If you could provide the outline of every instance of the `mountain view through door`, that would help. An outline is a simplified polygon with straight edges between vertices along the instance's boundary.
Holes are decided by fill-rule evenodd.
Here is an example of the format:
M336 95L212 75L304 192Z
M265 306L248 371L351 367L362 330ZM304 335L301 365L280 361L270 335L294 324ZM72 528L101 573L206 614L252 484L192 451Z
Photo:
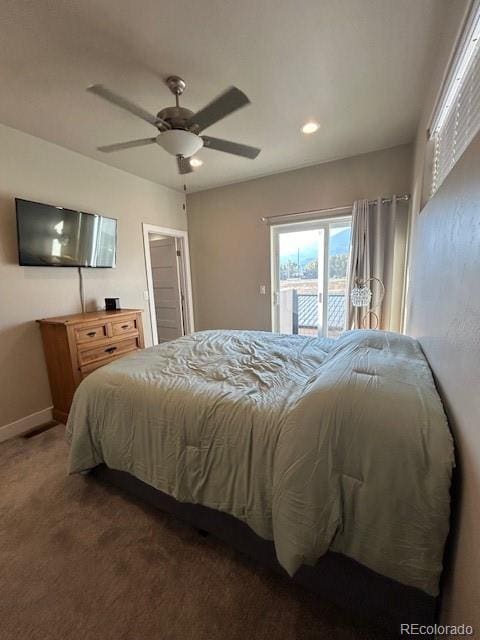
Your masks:
M302 229L298 224L293 228L279 228L277 238L277 280L279 287L277 299L277 330L283 333L337 337L345 328L345 298L348 261L350 248L351 228L350 218L341 221L323 222Z

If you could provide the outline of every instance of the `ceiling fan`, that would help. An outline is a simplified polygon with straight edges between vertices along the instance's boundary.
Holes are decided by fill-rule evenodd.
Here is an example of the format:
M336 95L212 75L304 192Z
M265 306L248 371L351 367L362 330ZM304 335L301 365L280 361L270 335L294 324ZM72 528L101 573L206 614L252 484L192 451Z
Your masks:
M186 87L185 81L177 76L171 76L166 79L166 84L175 96L176 105L164 108L155 116L129 100L117 95L101 84L90 86L87 90L144 120L155 127L159 132L157 136L97 147L99 151L107 153L156 143L169 153L176 156L179 174L186 174L194 171L188 159L203 147L255 160L260 152L258 148L213 137L199 135L203 130L244 106L250 104L248 97L236 87L232 86L202 109L196 113L179 105L179 99Z

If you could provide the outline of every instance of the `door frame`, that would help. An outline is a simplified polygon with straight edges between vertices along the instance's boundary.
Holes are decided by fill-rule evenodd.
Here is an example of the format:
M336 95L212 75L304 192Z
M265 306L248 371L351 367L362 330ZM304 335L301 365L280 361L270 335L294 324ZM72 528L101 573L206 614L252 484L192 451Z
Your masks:
M176 239L177 246L180 246L180 256L178 256L178 282L182 305L182 310L185 335L194 332L194 323L190 260L189 253L188 232L184 230L142 223L145 262L150 318L152 341L153 345L158 345L158 337L156 313L154 301L154 294L151 259L149 233L173 237Z
M324 252L324 283L326 283L323 299L323 308L322 329L323 335L328 329L328 295L329 241L329 228L330 224L340 223L350 221L351 224L351 215L346 215L342 214L337 216L326 216L307 221L276 224L271 226L270 240L271 244L271 323L273 332L278 332L280 324L280 319L279 314L280 308L279 304L280 300L279 294L280 290L279 247L279 237L282 232L284 233L313 230L323 228L325 236L324 239L328 250Z

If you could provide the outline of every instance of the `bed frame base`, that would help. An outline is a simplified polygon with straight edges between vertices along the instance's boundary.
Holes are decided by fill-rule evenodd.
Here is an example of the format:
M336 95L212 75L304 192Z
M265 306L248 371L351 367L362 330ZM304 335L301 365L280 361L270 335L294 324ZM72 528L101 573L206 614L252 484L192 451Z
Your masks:
M388 632L388 638L400 637L400 624L407 623L430 625L435 622L437 600L416 588L406 586L374 572L357 562L339 553L327 552L314 567L303 565L293 578L294 582L315 593L324 599L334 603ZM110 469L103 464L92 471L95 477L122 490L131 496L178 517L198 530L201 535L212 535L262 564L287 577L286 573L277 561L273 543L258 536L244 523L230 515L196 504L182 503L127 473Z

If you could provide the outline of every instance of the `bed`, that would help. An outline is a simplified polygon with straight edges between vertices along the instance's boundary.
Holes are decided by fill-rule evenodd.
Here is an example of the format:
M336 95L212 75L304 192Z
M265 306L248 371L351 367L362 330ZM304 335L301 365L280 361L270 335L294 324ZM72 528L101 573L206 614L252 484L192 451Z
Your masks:
M261 546L264 540L274 552L273 561L291 576L300 576L306 567L323 565L328 576L328 557L347 561L346 575L355 573L357 565L403 590L402 594L415 594L431 608L438 593L444 547L449 526L451 474L454 462L452 437L429 368L417 341L402 335L379 331L347 331L336 340L245 331L204 331L136 353L96 370L81 383L75 395L66 428L70 449L70 473L106 467L120 485L131 477L138 493L155 495L165 508L192 513L210 513L238 523Z

